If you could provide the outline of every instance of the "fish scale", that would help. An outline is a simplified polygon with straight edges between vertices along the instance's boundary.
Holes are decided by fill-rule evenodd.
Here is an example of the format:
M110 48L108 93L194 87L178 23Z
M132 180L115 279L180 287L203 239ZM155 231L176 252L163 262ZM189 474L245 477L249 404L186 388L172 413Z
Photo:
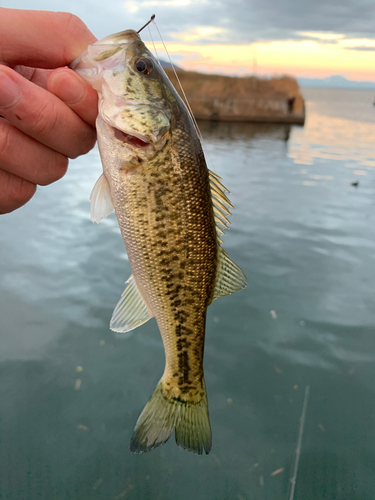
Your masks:
M177 445L200 454L211 450L211 431L203 366L206 313L208 305L218 297L232 293L246 286L246 277L221 247L219 235L227 228L230 202L218 177L207 169L202 148L193 123L187 109L158 63L134 31L129 30L103 39L90 47L72 66L97 89L99 97L99 113L97 121L98 141L104 171L95 185L91 197L91 216L96 223L115 210L133 273L114 312L110 324L111 329L120 332L130 331L155 316L163 341L166 361L164 373L138 420L129 446L134 453L148 451L168 440L174 429Z
M115 207L135 281L152 314L156 319L165 345L166 363L164 394L186 400L190 398L196 400L202 391L204 332L205 328L205 312L212 295L216 265L217 243L214 218L210 196L209 181L205 164L197 168L196 161L196 146L189 149L181 138L189 134L181 125L173 131L163 151L136 175L130 176L126 174L120 176L118 189L123 195L124 202ZM140 226L148 231L142 234L138 231Z

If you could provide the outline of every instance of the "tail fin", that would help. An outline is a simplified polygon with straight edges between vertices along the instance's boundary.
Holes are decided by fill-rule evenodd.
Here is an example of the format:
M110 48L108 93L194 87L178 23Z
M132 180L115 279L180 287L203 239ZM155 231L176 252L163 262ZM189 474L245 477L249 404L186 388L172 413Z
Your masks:
M191 403L173 399L166 398L163 392L163 383L161 380L156 387L149 401L140 416L137 422L131 439L130 450L135 453L140 453L148 451L166 442L175 427L175 437L177 445L183 448L196 453L202 454L204 450L207 455L210 451L212 442L207 399L205 387L204 388L204 396L199 403Z

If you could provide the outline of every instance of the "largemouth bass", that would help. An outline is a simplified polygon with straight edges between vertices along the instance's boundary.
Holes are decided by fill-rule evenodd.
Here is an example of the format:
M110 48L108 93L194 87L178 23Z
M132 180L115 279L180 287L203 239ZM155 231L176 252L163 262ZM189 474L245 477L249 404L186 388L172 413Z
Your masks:
M132 270L132 274L111 319L110 328L117 332L128 332L155 316L163 341L166 360L164 374L136 423L130 447L133 452L148 451L167 441L174 429L177 445L200 454L211 450L211 431L203 369L206 310L214 299L246 287L246 279L240 268L232 262L220 245L220 235L227 226L230 203L219 177L207 169L201 144L188 111L158 62L133 29L107 37L90 46L71 66L99 92L99 114L97 120L98 143L104 171L94 186L91 196L91 220L98 222L115 210Z

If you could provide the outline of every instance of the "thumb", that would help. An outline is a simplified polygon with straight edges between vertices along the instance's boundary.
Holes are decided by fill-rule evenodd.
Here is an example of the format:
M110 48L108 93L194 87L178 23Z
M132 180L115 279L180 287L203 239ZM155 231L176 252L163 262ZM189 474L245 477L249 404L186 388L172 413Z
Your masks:
M47 82L47 89L62 101L86 122L95 127L95 122L98 112L98 99L97 92L80 76L72 70L68 68L58 68L49 75Z

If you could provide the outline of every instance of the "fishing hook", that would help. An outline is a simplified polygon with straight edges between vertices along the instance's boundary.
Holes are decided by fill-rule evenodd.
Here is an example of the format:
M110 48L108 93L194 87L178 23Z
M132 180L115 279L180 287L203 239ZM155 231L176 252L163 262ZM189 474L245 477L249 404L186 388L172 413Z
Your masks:
M150 19L142 28L137 31L138 34L153 21L154 21L155 17L155 14L153 14Z

